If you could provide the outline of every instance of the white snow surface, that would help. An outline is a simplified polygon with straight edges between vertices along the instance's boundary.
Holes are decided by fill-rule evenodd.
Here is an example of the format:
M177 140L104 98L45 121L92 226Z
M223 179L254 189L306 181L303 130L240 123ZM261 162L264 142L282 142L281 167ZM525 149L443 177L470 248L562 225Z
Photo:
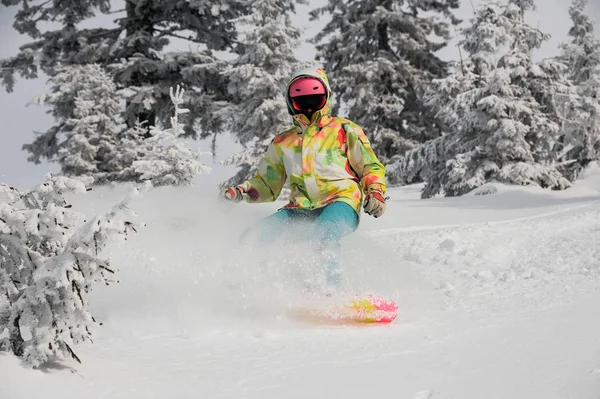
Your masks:
M59 360L39 370L25 369L15 357L0 353L0 399L58 398L354 398L381 397L417 399L568 399L599 399L600 391L600 172L595 166L572 188L562 193L490 184L491 195L469 195L459 198L419 199L419 186L391 189L387 214L376 220L364 214L358 231L343 241L344 291L335 295L337 299L370 292L395 300L401 309L398 319L390 325L326 325L295 320L288 309L310 302L302 292L303 280L319 272L306 245L281 242L265 246L238 243L242 231L284 204L242 205L229 211L219 208L199 177L195 188L163 188L147 192L131 204L146 225L126 243L113 246L109 253L118 272L119 284L96 287L89 300L93 315L104 324L93 331L95 342L77 348L83 364ZM99 189L70 199L76 208L90 215L102 212L125 195L125 187Z

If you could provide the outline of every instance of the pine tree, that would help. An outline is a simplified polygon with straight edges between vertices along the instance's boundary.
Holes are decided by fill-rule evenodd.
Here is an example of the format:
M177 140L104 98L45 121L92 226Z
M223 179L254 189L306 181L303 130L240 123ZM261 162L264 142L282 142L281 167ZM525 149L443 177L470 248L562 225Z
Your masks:
M8 201L0 203L0 298L0 337L0 348L22 358L25 364L32 367L40 366L55 356L61 358L68 357L80 361L74 350L74 345L91 340L91 328L96 322L88 308L87 295L96 283L110 284L114 271L107 260L102 258L100 253L110 240L117 237L126 237L136 226L128 219L134 215L127 209L130 196L105 215L86 222L83 215L73 211L63 198L66 193L85 193L86 187L83 182L63 177L52 177L25 194L0 183L0 193L7 197Z
M230 50L235 46L237 33L234 19L246 12L247 2L243 0L217 0L209 2L193 2L177 0L125 0L125 9L111 11L109 0L48 1L33 5L29 0L2 0L5 6L21 6L13 26L21 33L31 36L33 41L23 46L17 56L0 61L2 81L7 90L12 91L16 75L35 79L41 71L52 77L56 75L59 67L92 63L97 63L110 72L118 90L127 89L127 106L122 116L130 130L140 123L144 124L147 134L150 126L168 125L172 107L168 89L180 83L186 87L186 103L190 111L182 120L189 135L204 138L221 131L224 122L217 111L229 100L221 72L226 64L215 57L213 51ZM52 134L54 127L26 148L34 159L53 157ZM99 13L119 13L115 27L85 29L80 27L80 23L93 17ZM164 51L175 40L183 40L199 47L197 51ZM59 28L42 31L42 27L53 26L44 23L51 21L60 24ZM60 110L60 114L69 114L68 110Z
M570 9L570 13L573 25L569 32L571 41L562 45L562 55L559 59L568 66L568 77L576 88L576 92L568 97L563 128L564 133L561 137L557 148L565 160L564 173L571 180L575 180L583 168L593 161L597 161L600 157L600 41L595 38L593 23L586 12L587 0L574 0Z
M229 82L228 87L232 106L227 109L227 118L230 122L230 129L239 143L243 146L243 150L224 162L240 166L238 173L223 184L228 185L239 184L255 174L260 160L273 137L290 126L291 120L287 109L284 93L286 84L293 71L299 69L303 66L294 56L294 49L298 44L300 31L292 25L289 17L295 10L296 1L286 0L258 0L253 2L251 14L238 20L246 29L245 34L236 48L238 55L232 66L225 74Z
M432 111L423 104L423 96L430 87L433 79L447 76L447 65L434 54L445 46L450 36L450 25L459 23L451 11L459 7L458 0L425 1L415 0L392 1L388 0L330 0L328 5L313 11L312 16L329 13L332 19L317 37L318 59L324 61L324 69L329 73L334 91L348 108L348 117L364 127L381 159L385 162L395 155L403 153L417 144L440 135L440 125Z
M436 81L436 88L428 96L428 103L441 109L441 114L450 127L449 133L410 152L389 170L396 180L403 181L418 173L422 174L426 182L422 196L426 198L442 192L447 196L462 195L492 180L511 184L532 185L562 189L570 185L556 169L554 154L551 149L559 134L559 126L552 120L554 115L539 103L545 97L536 89L541 85L569 90L554 80L551 65L535 66L531 59L532 50L537 48L549 37L524 23L524 13L534 8L532 0L509 0L508 5L502 8L493 4L486 5L478 11L472 26L466 29L462 45L470 56L450 77Z
M63 174L70 176L91 175L100 183L107 180L111 174L120 171L125 166L115 163L119 150L118 140L121 129L118 122L122 107L120 103L121 97L117 92L116 86L108 74L97 64L57 67L56 74L50 78L51 93L38 97L33 103L49 106L49 112L58 123L43 134L39 135L32 144L23 146L32 153L30 160L39 164L41 157L60 163ZM43 149L44 153L37 153L34 148Z
M174 107L174 115L170 120L171 128L149 127L138 125L123 131L123 124L120 117L123 111L124 93L118 90L108 74L97 64L63 67L57 70L57 74L51 79L52 93L38 97L37 103L51 106L50 111L59 124L38 137L31 146L48 149L47 158L60 164L62 173L68 176L91 176L96 184L105 184L111 182L133 181L137 182L148 181L157 186L190 184L196 175L210 171L200 160L202 153L190 149L184 139L184 125L179 122L181 116L190 111L182 107L185 91L178 87L174 93L171 88L170 95L171 103ZM31 159L39 162L39 157Z
M153 186L171 185L176 186L191 184L195 176L202 173L207 173L211 170L198 159L203 155L200 151L190 149L182 140L185 133L184 125L179 123L179 117L189 112L188 108L179 108L184 102L184 90L177 86L176 90L170 89L170 97L175 109L170 121L171 127L166 129L151 128L149 138L140 143L135 141L140 135L132 135L133 140L123 140L123 144L130 148L138 147L138 152L142 154L131 165L131 171L137 176L137 180L152 182Z
M542 159L549 163L554 163L559 171L568 178L565 174L565 164L567 168L571 161L563 161L565 154L561 144L566 124L568 120L570 103L577 98L576 88L567 77L568 66L557 59L547 59L531 67L528 74L528 85L534 98L540 105L541 109L549 120L558 128L549 135L541 130L538 135L540 139L536 140L532 149L537 159Z

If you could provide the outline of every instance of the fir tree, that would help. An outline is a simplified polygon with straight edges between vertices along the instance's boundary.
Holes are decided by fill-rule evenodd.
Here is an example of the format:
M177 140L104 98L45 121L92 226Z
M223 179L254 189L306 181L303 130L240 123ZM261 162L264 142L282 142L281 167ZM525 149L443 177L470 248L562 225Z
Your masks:
M26 365L36 367L56 356L60 358L68 357L80 361L74 350L74 345L91 340L91 328L96 322L88 310L87 294L97 282L109 284L114 271L107 260L102 258L100 253L110 240L116 237L125 237L136 228L129 219L132 215L127 206L131 197L119 204L109 213L86 222L82 214L73 211L64 198L65 193L83 193L87 190L83 182L63 177L53 177L28 192L22 193L13 188L0 184L0 193L8 197L8 201L0 203L0 315L0 337L0 348L22 358Z
M532 63L531 52L542 44L548 36L524 23L524 13L534 8L532 0L510 0L508 5L502 8L494 4L488 4L478 11L472 26L465 30L465 38L461 43L470 56L449 77L438 81L435 90L428 95L429 104L441 108L441 114L450 127L449 133L410 152L389 170L396 180L402 181L419 173L423 175L426 185L422 195L426 198L442 192L448 196L462 195L494 179L508 184L531 185L561 189L568 187L570 183L557 171L551 148L559 134L559 126L552 119L553 115L536 100L536 87L542 83L567 90L554 80L550 65L538 66Z
M176 186L191 184L196 175L209 172L209 168L198 159L203 155L200 151L190 149L182 140L185 133L183 124L179 124L179 117L188 113L189 109L180 107L184 102L184 90L178 87L175 91L170 89L170 97L174 107L174 113L170 121L171 127L166 129L152 127L150 131L150 137L141 143L135 141L140 135L132 135L133 140L122 140L125 146L137 148L142 155L131 164L131 170L136 176L138 181L149 181L155 186L171 185Z
M31 0L2 0L5 6L21 6L13 26L21 33L31 36L33 41L23 46L16 56L0 61L3 85L11 92L16 74L26 78L36 78L40 70L53 78L61 66L96 63L109 70L118 90L127 89L127 106L122 116L130 129L140 123L148 127L168 124L171 111L169 88L181 83L187 88L187 104L190 111L182 121L189 135L207 137L220 131L224 121L218 117L218 111L228 99L221 73L226 64L214 56L213 51L233 49L237 34L234 19L246 12L247 3L243 0L219 0L208 2L194 2L175 0L125 0L125 9L112 11L108 0L48 1L31 4ZM94 17L97 13L119 13L115 27L86 29L80 28L80 23ZM34 158L54 156L53 149L47 145L52 142L51 132L56 129L51 129L27 148ZM198 51L180 51L166 52L165 48L175 40L184 40L199 47ZM56 29L42 31L42 27L53 26L44 23L52 21L61 25ZM60 114L69 113L61 109Z
M433 79L447 76L446 64L434 54L445 46L450 36L450 25L459 22L451 12L459 6L458 0L425 1L415 0L392 1L388 0L330 0L327 6L313 11L313 17L326 13L330 14L332 19L317 37L318 59L324 61L324 69L330 74L333 90L348 109L348 117L362 125L372 141L378 154L384 162L422 142L440 135L440 126L433 112L424 105L423 96L430 87Z
M570 9L570 13L573 25L569 32L570 42L562 45L563 54L560 58L568 67L568 77L576 88L576 93L568 97L563 128L564 133L561 137L557 149L565 160L564 172L571 180L575 180L583 168L593 161L597 161L600 156L600 42L594 37L594 25L585 10L588 0L574 0Z
M540 139L534 141L533 151L536 159L542 159L549 163L554 163L564 176L565 165L571 164L571 161L563 162L565 154L561 147L562 138L568 118L570 103L577 98L576 87L566 78L568 66L556 59L549 59L532 66L529 70L528 77L528 85L534 98L540 105L541 109L550 121L557 127L556 131L552 130L550 135L541 131L537 134Z
M121 129L118 122L122 108L115 84L101 67L95 64L56 68L56 74L50 79L51 93L39 97L33 102L49 106L49 112L58 123L46 132L38 136L33 143L23 146L32 153L29 159L34 162L39 163L42 157L59 163L64 174L70 176L91 175L99 182L106 181L110 174L122 170L123 166L116 163L120 149L118 140ZM41 153L34 150L35 148L45 150Z
M184 139L184 125L179 122L181 117L190 111L182 107L185 91L178 87L174 93L171 88L170 97L174 115L170 120L171 127L165 129L155 126L143 127L139 124L123 132L122 116L124 96L123 91L118 91L107 73L97 64L62 67L51 80L52 93L38 97L37 104L51 105L50 112L59 124L38 137L31 146L48 149L47 158L60 164L62 173L68 176L91 176L96 184L124 181L149 181L154 185L189 185L195 175L210 171L200 160L202 153L190 149ZM39 162L39 157L31 159Z
M243 150L224 162L240 166L239 172L224 184L231 185L238 184L253 176L268 145L275 135L285 130L290 124L290 116L287 110L284 94L286 84L293 71L299 69L303 66L296 58L293 50L298 44L300 31L291 24L289 15L295 11L295 1L287 0L258 0L252 3L252 13L238 21L247 29L236 50L238 56L229 70L225 73L229 82L228 87L232 106L227 109L227 119L230 123L230 129L239 143L243 145Z

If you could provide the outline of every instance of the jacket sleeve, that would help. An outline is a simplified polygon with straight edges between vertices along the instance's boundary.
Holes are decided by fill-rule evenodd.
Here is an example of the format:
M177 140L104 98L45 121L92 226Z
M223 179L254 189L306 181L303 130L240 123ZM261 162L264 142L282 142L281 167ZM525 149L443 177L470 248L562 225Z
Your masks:
M367 193L374 190L378 190L385 194L386 190L385 166L380 162L374 152L368 139L364 133L361 127L353 123L344 126L346 132L347 154L350 165L357 174L364 192Z
M271 142L259 167L256 176L248 180L237 187L241 189L244 198L247 202L254 203L275 201L279 196L286 180L286 174L280 150L276 146L273 142Z

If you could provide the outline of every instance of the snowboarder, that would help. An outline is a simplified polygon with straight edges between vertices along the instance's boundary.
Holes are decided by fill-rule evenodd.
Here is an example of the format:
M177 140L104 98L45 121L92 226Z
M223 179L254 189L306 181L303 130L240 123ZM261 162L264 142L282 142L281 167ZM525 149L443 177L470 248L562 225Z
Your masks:
M327 284L338 285L341 281L338 262L341 238L355 231L358 226L362 203L366 213L377 218L385 212L386 204L385 168L379 161L361 127L347 119L331 116L332 94L325 72L321 68L301 70L294 75L286 87L286 99L289 112L293 117L294 126L275 137L268 147L256 176L237 186L222 189L219 199L236 203L244 200L250 203L276 201L287 179L291 189L289 203L276 213L265 219L259 227L250 230L258 230L265 239L278 236L298 221L309 221L314 228L310 238L319 254L323 256Z

